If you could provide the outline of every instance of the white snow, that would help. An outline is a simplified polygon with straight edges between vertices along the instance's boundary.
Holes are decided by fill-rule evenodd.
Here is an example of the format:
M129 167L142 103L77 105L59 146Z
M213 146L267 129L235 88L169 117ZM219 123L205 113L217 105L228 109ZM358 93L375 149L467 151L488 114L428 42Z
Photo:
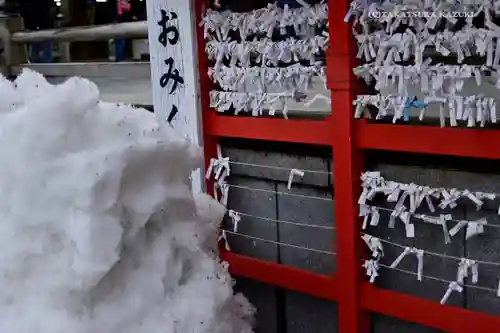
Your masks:
M0 244L0 333L243 333L250 332L254 309L241 294L233 295L231 279L226 266L217 260L216 247L217 226L226 210L206 195L193 195L190 188L190 173L201 164L201 150L180 137L172 128L158 126L154 115L144 110L99 102L99 93L95 84L80 78L73 78L60 85L51 85L39 74L25 70L13 84L0 76Z

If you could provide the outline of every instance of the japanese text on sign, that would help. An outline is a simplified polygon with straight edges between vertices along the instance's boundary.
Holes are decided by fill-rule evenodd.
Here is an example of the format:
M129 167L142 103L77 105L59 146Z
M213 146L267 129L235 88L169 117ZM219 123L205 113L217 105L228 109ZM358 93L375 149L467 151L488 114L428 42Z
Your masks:
M166 26L170 23L177 19L178 17L176 13L171 11L169 16L166 11L162 9L161 12L161 18L158 24L161 28L158 38L158 42L165 48L168 44L175 46L179 40L179 29L174 25ZM161 77L159 83L162 88L166 88L170 83L170 89L169 94L172 95L177 91L179 84L184 84L184 79L179 72L179 70L175 68L175 59L168 57L164 62L168 67L167 71ZM178 109L176 105L173 105L167 117L167 121L170 125L178 113Z

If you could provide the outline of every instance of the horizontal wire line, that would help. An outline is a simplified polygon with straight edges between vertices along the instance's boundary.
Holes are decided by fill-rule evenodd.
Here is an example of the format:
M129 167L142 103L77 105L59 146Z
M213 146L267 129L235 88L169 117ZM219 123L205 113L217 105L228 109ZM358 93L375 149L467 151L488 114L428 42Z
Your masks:
M497 293L497 290L492 288L484 287L475 285L465 284L461 284L461 286L468 288L476 289L491 292ZM418 276L418 273L398 268L393 268L387 265L382 264L378 264L379 266L387 269L391 269L399 272L411 275ZM430 280L432 280L449 284L449 283L454 282L449 280L439 278L434 276L422 275L423 278Z
M335 255L337 253L309 248L296 245L283 243L256 237L234 232L229 230L224 230L229 234L260 241L318 253ZM246 190L284 195L328 201L333 201L333 199L314 196L303 195L270 190L252 188L250 187L229 184L229 186ZM272 222L308 227L319 228L332 230L336 227L313 225L295 222L274 219L256 216L249 214L238 212L240 215L265 220ZM230 164L256 167L286 171L291 171L293 168L257 164L242 162L236 162L230 161ZM459 261L463 258L427 251L424 252L430 255ZM389 265L379 264L379 266L388 269L392 269L399 272L417 276L419 275L414 272L405 270L398 268L391 268ZM497 290L490 288L473 285L462 285L465 287L497 293ZM422 275L424 278L450 284L451 281L427 275ZM407 246L380 238L382 242L405 249ZM297 169L305 172L323 174L331 174L333 173L319 170ZM477 263L487 265L500 266L500 263L471 259L476 261ZM384 211L393 212L394 209L371 205L367 205ZM483 224L487 227L500 228L500 225ZM453 222L466 222L468 221L452 219ZM433 216L431 215L420 214L426 216Z
M400 185L407 185L410 183L405 183L397 181L393 181L387 180L383 177L382 176L378 177L371 177L371 176L367 179L376 180L379 182L391 182ZM417 187L421 187L440 190L443 189L447 190L451 190L453 188L443 187L436 187L427 185L423 185L415 184ZM477 193L492 194L496 196L498 198L500 198L500 193L492 192L475 191L469 190L472 193ZM466 190L462 189L455 189L460 192L464 192ZM387 196L389 195L383 194ZM381 192L377 193L378 194Z
M313 225L303 223L280 220L257 216L250 214L238 212L241 215L245 216L269 221L273 222L300 226L303 227L321 228L322 229L334 230L336 227ZM298 196L308 198L326 200L332 200L325 198L310 196L305 196L289 193L267 190L250 188L248 187L229 185L239 188L257 191L261 191L269 193L276 193L286 195ZM426 251L427 254L439 257L460 261L463 257L457 257L430 251ZM382 238L378 238L383 242L399 247L404 248L408 246L402 244L396 243ZM484 261L475 259L470 259L482 264L496 266L500 266L500 263ZM393 211L394 210L381 207L372 206L382 210ZM500 228L500 226L495 226L486 224L485 226ZM459 220L450 220L456 222L462 222ZM367 233L362 232L363 235Z
M321 197L317 196L311 196L285 192L277 191L272 190L260 189L244 186L239 185L229 184L230 187L238 188L251 191L269 193L298 197L310 199L313 199L327 201L334 201L330 198ZM394 209L387 208L374 205L365 205L371 207L377 208L377 209L389 212L394 212ZM500 229L500 225L482 224L483 226L492 228L496 228ZM461 222L475 222L473 221L459 220L455 219L451 219L450 221L458 223ZM437 218L437 216L424 214L420 214L420 215Z
M430 254L428 255L454 260L461 261L463 257L458 257L430 251L424 250L426 254ZM400 248L404 248L408 247L408 246L381 238L362 232L363 235L366 235L374 237L380 240L381 242L389 244ZM480 264L495 266L500 266L500 263L496 262L485 261L469 258L465 258L468 259L473 260Z
M275 194L290 196L303 198L320 200L327 201L333 201L333 199L332 198L328 198L316 196L311 196L292 193L289 193L271 190L260 189L244 186L239 185L227 184L231 187L238 188L251 191L258 192L272 193Z
M315 173L319 174L332 175L333 173L329 171L316 170L308 169L295 168L291 168L276 166L271 165L259 164L244 162L239 162L229 161L230 164L248 166L260 168L271 169L287 171L292 171L290 170L296 169L304 172ZM500 193L490 192L483 192L489 194L493 194L499 197L500 199ZM406 185L405 183L398 182L394 182L399 184ZM423 186L434 188L435 187L424 185ZM470 191L473 192L478 192L476 191ZM374 178L372 179L376 179L378 178ZM386 181L385 179L382 180ZM384 177L379 177L382 178Z
M291 172L290 171L295 168L291 168L276 166L266 165L249 163L245 162L239 162L229 161L230 164L246 166L258 167L262 168L280 170L287 171ZM295 169L302 171L306 173L310 173L323 174L330 175L333 173L331 172L318 170L314 170L297 168Z
M313 252L330 255L336 255L336 253L334 252L310 248L291 244L279 242L252 236L249 235L236 232L225 229L223 229L226 233L254 240L256 240L273 244L294 248L308 251Z
M243 216L250 217L258 219L265 220L275 223L287 224L294 225L302 227L306 227L317 228L322 229L333 230L336 228L333 226L326 226L311 224L302 223L289 221L273 219L265 217L256 216L251 214L239 212L240 211L236 211L239 215Z
M372 205L367 205L365 206L372 207L377 208L377 209L389 212L393 212L396 210L392 209L383 207ZM496 228L500 229L500 225L486 224L480 224L486 227ZM463 222L467 222L469 223L474 222L476 221L459 220L455 219L452 219L447 221L458 222L456 223ZM428 217L439 218L439 217L434 215L420 214L414 213L416 214L411 214L413 215L417 214L418 215L426 216Z
M329 255L336 255L335 252L321 250L309 248L301 246L274 241L239 233L228 230L223 230L228 234L238 236L249 239L282 246L313 252ZM379 264L379 266L388 269L415 276L418 276L418 274L414 272L398 268L393 268L387 265L383 264ZM474 285L464 284L461 286L468 288L476 289L495 293L498 291L495 289ZM422 275L423 278L445 283L450 284L452 281L432 276L426 275Z
M328 230L335 230L335 226L325 226L310 224L288 221L268 218L240 212L234 211L243 216L264 220L275 223L287 224L294 225L302 227L307 227L323 229ZM464 257L453 256L435 252L425 250L425 253L429 255L444 258L459 261ZM361 232L362 235L368 235L376 238L383 242L403 249L407 247L407 245L391 241L386 239L371 235L365 232ZM496 262L485 261L476 259L469 258L467 259L473 260L480 264L495 266L500 266L500 263Z

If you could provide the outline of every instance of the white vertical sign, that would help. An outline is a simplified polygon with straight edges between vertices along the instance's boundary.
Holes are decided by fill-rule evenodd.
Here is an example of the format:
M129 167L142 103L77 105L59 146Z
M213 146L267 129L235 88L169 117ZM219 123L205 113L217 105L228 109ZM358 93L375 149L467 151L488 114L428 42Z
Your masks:
M154 108L158 120L162 125L171 126L198 146L202 144L201 127L201 110L199 98L198 74L196 58L196 26L193 0L147 0L148 31ZM202 170L193 173L193 191L202 191Z

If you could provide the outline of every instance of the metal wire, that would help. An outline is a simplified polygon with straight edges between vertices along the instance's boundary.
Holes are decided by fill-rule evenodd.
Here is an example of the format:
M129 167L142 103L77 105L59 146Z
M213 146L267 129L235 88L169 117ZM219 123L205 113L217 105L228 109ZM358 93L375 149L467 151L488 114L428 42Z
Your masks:
M293 248L328 255L336 255L336 252L314 249L310 248L271 240L261 238L240 233L235 232L225 229L223 230L228 234L229 234L253 240ZM387 265L383 264L377 264L381 267L388 269L415 276L418 276L418 274L414 272L398 268L393 268ZM475 289L485 291L497 293L496 289L475 285L464 284L463 287ZM452 281L432 276L426 275L422 275L423 278L436 281L445 283L449 285Z
M447 259L455 260L460 261L464 258L463 257L459 257L443 254L425 250L425 253L430 255ZM401 248L405 248L408 246L398 243L374 236L362 232L363 235L368 235L374 237L378 239L382 242L388 244ZM495 266L500 267L500 263L496 262L485 261L474 259L470 259L475 261L480 264Z
M394 212L394 209L387 208L373 205L367 205L365 206L372 207L373 207L380 210L390 212ZM496 228L500 229L500 225L486 224L480 224L486 227ZM447 221L457 222L457 223L461 222L465 222L470 223L475 221L458 220L454 219L451 219ZM419 214L419 215L431 217L435 218L439 218L436 216L422 214Z
M309 251L323 254L332 255L336 255L336 253L334 252L316 249L309 248L297 245L290 244L261 238L252 236L249 235L236 232L225 229L222 229L228 234L230 234L238 236L245 238L264 242L282 246Z
M243 213L238 211L237 213L242 216L244 216L259 219L264 220L275 223L286 224L304 227L316 228L328 230L333 230L336 228L333 226L326 226L310 224L296 222L281 220L274 219L252 215L253 214Z
M496 198L500 198L500 193L491 192L473 191L469 191L473 193L475 193L473 192L479 193L495 195ZM376 180L382 182L386 182L387 180L382 176L378 176L380 177L369 177L369 179ZM442 189L446 189L443 187L436 187L424 185L423 186L421 185L416 184L414 185L419 186L426 187L432 189L438 189L436 190ZM389 181L391 182L398 185L409 185L407 184L402 182L394 181ZM462 192L465 190L457 189L461 192Z
M251 191L256 192L261 192L270 193L289 196L304 198L309 199L313 199L327 201L333 201L333 199L332 198L328 198L316 196L311 196L298 194L282 192L278 191L261 189L238 185L228 184L228 186L232 187Z
M384 268L386 269L390 269L403 273L415 276L418 276L418 273L398 268L393 268L387 265L382 264L378 264L379 266ZM491 292L497 293L496 289L480 286L474 285L464 284L463 287L481 290ZM449 284L454 281L447 280L432 276L424 275L421 276L424 278L430 280L432 280Z
M249 239L312 252L331 255L336 255L335 252L321 250L290 244L265 239L244 234L228 230L225 230L226 233L237 236ZM327 201L332 201L334 199L315 196L303 195L293 193L289 193L271 190L259 189L245 186L228 184L231 187L257 192L261 192L292 196L309 199L313 199ZM250 214L238 212L241 216L245 216L268 221L275 223L289 224L304 227L308 227L332 230L336 228L333 226L323 226L280 220L257 216ZM230 164L256 167L286 171L291 171L293 168L265 165L241 162L230 162ZM447 259L460 261L463 258L429 251L425 251L426 254ZM379 264L379 266L388 269L415 276L419 275L415 272L397 268L393 268L384 264ZM497 289L474 285L462 285L465 287L485 291L497 293ZM453 281L427 275L422 275L423 278L448 284ZM401 244L377 237L381 242L405 249L406 245ZM480 264L500 267L500 263L471 259ZM330 172L316 170L298 169L305 172L320 174L333 174ZM394 209L376 206L367 206L393 213ZM485 226L495 228L500 228L500 225L483 224ZM467 221L451 219L454 222L467 222Z
M276 223L293 225L302 227L306 227L322 229L329 230L333 230L336 228L333 226L326 226L310 224L288 221L268 218L240 212L236 212L241 216L244 216ZM460 257L439 253L425 250L425 253L429 255L443 258L452 260L461 261L463 257ZM403 249L408 246L382 238L370 235L364 232L361 232L362 235L367 235L375 237L384 243L392 245ZM475 261L480 264L495 266L500 267L500 263L496 262L486 261L475 259L470 259Z
M276 166L266 165L256 164L243 162L239 162L229 161L230 164L246 166L258 167L262 168L279 170L286 171L290 172L293 168L282 167ZM321 174L332 175L332 172L323 171L319 170L314 170L298 168L296 169L304 172L307 173Z

